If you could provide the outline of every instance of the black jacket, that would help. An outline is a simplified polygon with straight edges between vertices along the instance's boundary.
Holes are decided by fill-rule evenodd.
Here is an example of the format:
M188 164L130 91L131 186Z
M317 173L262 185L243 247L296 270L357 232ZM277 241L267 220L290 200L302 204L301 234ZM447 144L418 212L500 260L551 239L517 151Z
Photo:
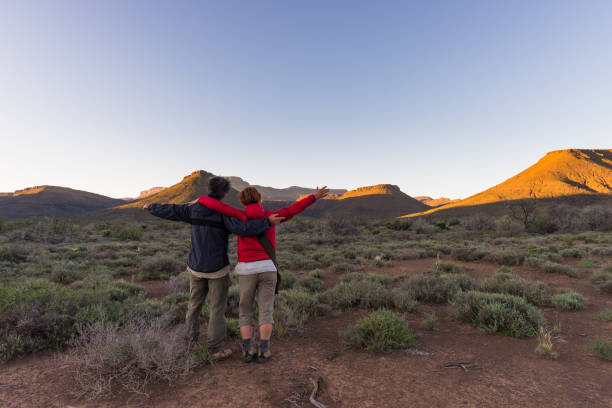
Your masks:
M259 235L269 228L270 224L268 218L246 221L242 221L235 218L227 217L200 204L196 203L192 205L185 204L181 205L169 204L150 204L148 210L151 214L164 219L187 222L191 225L191 244L188 259L188 266L195 271L205 273L216 272L229 264L228 254L228 237L230 232L242 236L248 236Z

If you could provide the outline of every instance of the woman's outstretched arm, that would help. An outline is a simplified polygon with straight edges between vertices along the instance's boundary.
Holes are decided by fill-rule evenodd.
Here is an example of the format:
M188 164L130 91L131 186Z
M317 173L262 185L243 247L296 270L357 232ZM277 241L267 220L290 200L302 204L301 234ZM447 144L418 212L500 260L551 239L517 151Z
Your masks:
M320 189L318 187L314 194L309 195L302 199L288 206L276 211L271 212L274 214L277 214L285 219L281 222L284 222L289 220L294 216L304 211L307 207L311 205L317 200L324 197L329 193L329 188L328 190L326 186Z
M248 220L244 212L244 211L237 209L226 204L216 199L206 196L200 196L197 201L202 205L210 209L218 212L226 216L231 217L237 218L243 220Z

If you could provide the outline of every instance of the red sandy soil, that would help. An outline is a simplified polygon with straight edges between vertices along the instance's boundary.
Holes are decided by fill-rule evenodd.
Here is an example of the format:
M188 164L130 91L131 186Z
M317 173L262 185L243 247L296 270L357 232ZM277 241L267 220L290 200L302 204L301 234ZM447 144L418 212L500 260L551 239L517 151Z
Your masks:
M524 277L548 282L553 288L570 287L584 294L589 300L588 308L577 312L560 312L547 308L542 309L549 320L560 319L562 330L555 343L560 357L556 360L545 359L534 352L536 339L517 339L498 334L487 334L474 327L453 321L450 306L419 304L417 311L406 315L411 327L420 335L418 349L382 355L372 355L343 346L338 333L367 313L362 310L351 310L336 316L313 321L300 333L281 339L273 338L273 358L266 364L244 364L239 357L239 346L234 339L226 344L234 350L232 358L212 366L200 367L187 377L170 385L162 384L148 389L149 396L118 394L112 400L98 401L75 400L69 396L71 377L55 354L43 353L9 363L0 368L0 407L283 407L310 407L308 395L312 389L311 379L322 377L322 387L316 399L331 408L368 407L612 407L612 363L590 355L583 350L587 339L597 337L612 338L612 323L597 322L592 316L604 307L612 308L612 296L597 293L588 280L589 269L580 269L584 276L579 279L539 272L529 268L512 268ZM432 267L433 259L395 262L395 267L374 269L376 273L410 276ZM480 278L490 275L500 268L492 264L456 262L467 267L470 275ZM424 313L437 313L438 322L432 332L419 327ZM443 368L447 363L469 363L465 368ZM339 276L327 270L325 280L337 281ZM151 291L154 296L160 296L160 287Z

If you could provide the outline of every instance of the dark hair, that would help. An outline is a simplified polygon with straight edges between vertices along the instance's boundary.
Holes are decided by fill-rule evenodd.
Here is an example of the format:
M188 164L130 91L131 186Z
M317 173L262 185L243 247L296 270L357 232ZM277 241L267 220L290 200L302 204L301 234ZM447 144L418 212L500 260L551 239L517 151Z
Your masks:
M208 192L208 196L213 198L220 199L224 198L224 197L230 189L230 182L226 179L222 177L216 176L209 179Z
M249 186L244 189L240 192L239 198L241 202L244 206L255 203L259 203L261 200L261 196L257 189L255 187Z

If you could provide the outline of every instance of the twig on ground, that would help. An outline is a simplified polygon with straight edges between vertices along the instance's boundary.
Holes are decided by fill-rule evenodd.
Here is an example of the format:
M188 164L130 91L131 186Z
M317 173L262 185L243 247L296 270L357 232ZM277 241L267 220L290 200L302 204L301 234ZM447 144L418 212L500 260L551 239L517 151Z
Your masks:
M322 378L318 376L317 380L312 379L312 382L314 386L313 391L311 392L309 400L312 405L318 408L328 408L323 404L319 402L315 399L319 386L320 381L321 382Z
M468 362L460 362L456 363L452 362L454 363L448 363L444 365L443 364L443 368L460 368L466 371L469 369L480 368L477 364Z

